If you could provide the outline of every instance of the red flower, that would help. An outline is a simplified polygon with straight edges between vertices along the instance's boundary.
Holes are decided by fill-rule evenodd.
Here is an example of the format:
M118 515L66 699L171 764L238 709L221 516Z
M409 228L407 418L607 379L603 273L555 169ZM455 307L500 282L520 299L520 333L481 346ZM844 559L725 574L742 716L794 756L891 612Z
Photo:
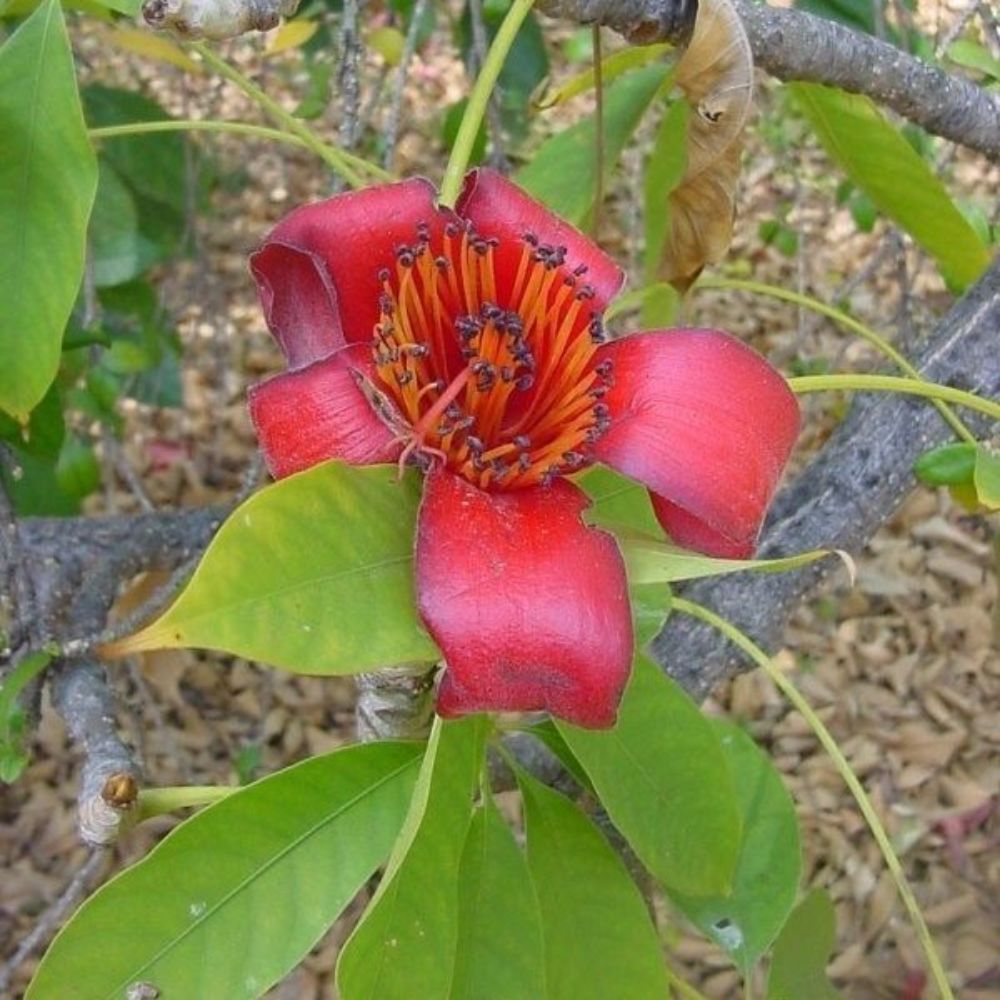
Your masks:
M634 649L624 564L612 537L580 521L588 499L566 476L600 460L649 487L660 523L676 542L714 555L748 556L799 428L797 403L781 376L745 345L721 332L687 329L648 332L605 343L601 314L624 280L618 267L585 237L491 170L470 173L454 212L436 207L433 187L421 178L351 193L298 209L279 224L251 260L268 325L287 356L289 371L250 389L250 411L272 474L281 478L333 457L354 464L409 460L427 471L418 527L415 565L419 612L447 660L437 708L446 717L475 711L543 709L586 727L613 725Z

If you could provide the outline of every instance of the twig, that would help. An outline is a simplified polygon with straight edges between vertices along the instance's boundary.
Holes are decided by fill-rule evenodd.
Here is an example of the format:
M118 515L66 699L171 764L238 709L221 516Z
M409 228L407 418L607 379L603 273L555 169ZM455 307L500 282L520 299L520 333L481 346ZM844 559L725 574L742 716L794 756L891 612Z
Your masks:
M358 739L363 742L390 739L425 739L429 733L434 711L434 676L437 668L434 664L414 663L400 665L374 672L359 675L356 679L358 698L355 711Z
M359 32L360 12L365 0L343 0L341 19L341 61L338 77L338 82L341 94L341 117L338 134L340 148L349 151L354 148L358 139L360 102L360 88L359 67L361 51ZM334 192L342 190L342 178L334 178Z
M98 848L92 851L59 896L38 919L30 932L25 936L12 956L0 969L0 993L6 991L16 971L57 928L85 891L92 878L99 873L109 864L112 855L106 850Z
M502 173L509 172L509 165L504 149L502 118L499 103L499 87L494 87L489 97L486 108L486 119L490 142L489 160L492 167ZM489 44L483 15L482 0L468 0L472 46L472 75L476 78L484 64Z
M415 54L421 24L426 16L429 0L416 0L406 34L404 45L393 86L385 130L386 147L383 153L383 165L387 170L391 169L398 140L404 88L408 79L409 66Z
M102 428L101 440L102 446L111 463L113 468L122 478L143 511L150 513L156 509L154 505L120 443L106 423Z
M974 149L992 159L1000 161L1000 98L969 82L931 66L885 42L799 10L772 7L749 0L734 0L748 33L755 63L779 79L818 82L865 95L928 131ZM685 0L538 0L537 7L548 14L584 23L603 23L638 45L666 39L676 41L685 24L685 13L692 6Z
M967 7L962 11L942 37L940 41L935 48L935 57L939 59L945 54L952 44L962 33L969 22L976 14L981 4L981 0L971 0Z

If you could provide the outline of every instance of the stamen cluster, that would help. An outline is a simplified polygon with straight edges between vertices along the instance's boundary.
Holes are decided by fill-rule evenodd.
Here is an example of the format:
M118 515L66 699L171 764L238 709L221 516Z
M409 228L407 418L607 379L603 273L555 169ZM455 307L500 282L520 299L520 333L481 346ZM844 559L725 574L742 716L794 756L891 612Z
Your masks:
M601 315L589 306L596 292L585 280L586 264L569 269L565 247L543 244L532 233L524 233L517 266L499 267L500 239L480 236L471 225L453 221L436 240L427 224L417 225L417 242L396 247L394 267L380 270L380 315L371 344L381 391L389 399L395 425L407 443L400 461L413 460L425 465L436 459L480 488L514 489L551 481L560 474L575 471L589 462L593 445L609 426L608 408L601 401L612 381L611 362L596 362L596 348L605 338Z

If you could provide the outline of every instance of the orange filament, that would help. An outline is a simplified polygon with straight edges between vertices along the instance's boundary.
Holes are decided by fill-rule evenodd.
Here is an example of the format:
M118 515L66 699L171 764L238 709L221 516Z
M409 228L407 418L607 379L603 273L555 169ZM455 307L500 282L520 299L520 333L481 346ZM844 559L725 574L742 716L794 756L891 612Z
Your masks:
M514 489L551 481L556 475L575 471L589 462L592 445L608 426L608 408L600 401L610 380L610 362L597 363L596 349L602 338L601 317L587 305L594 296L593 288L582 281L586 266L570 270L565 261L566 248L546 246L526 233L517 267L498 268L498 240L481 238L468 224L463 228L453 221L438 240L432 241L428 225L417 226L417 243L397 248L395 267L381 269L380 317L372 343L378 379L409 429L400 462L438 460L479 487L494 490Z

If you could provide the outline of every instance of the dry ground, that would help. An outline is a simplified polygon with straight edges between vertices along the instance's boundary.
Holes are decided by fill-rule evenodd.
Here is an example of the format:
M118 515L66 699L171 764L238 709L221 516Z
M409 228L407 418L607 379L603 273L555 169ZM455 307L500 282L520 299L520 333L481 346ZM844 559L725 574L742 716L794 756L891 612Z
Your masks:
M1000 997L998 768L1000 667L997 644L996 522L958 510L946 495L920 489L860 556L857 586L835 585L796 614L780 657L836 736L869 790L897 846L960 996L972 1000ZM246 384L279 369L279 356L264 330L246 270L245 255L284 211L327 190L328 179L305 152L211 137L203 143L224 170L246 169L248 181L237 194L218 194L213 215L198 220L200 256L159 273L185 343L185 411L129 410L126 452L159 505L200 504L232 496L255 448L243 403ZM260 746L260 774L352 739L351 682L292 677L237 659L173 652L147 656L115 668L124 702L123 722L154 784L229 782L241 750ZM764 677L743 676L714 694L708 708L742 718L774 756L798 804L805 844L805 884L828 887L837 905L839 944L831 972L849 1000L921 997L921 954L877 849L848 793L805 725ZM757 137L750 144L732 266L759 279L806 290L826 299L884 243L885 231L858 235L845 211L833 209L833 182L821 157L800 148L779 158ZM75 761L58 722L46 711L34 747L34 761L16 787L0 790L0 960L6 959L85 858L74 832ZM694 301L691 318L739 332L785 367L796 358L826 357L839 367L866 367L874 361L867 350L793 307L731 294L705 293ZM186 81L178 70L109 54L90 35L77 43L102 77L142 83L177 115L257 119L237 95L205 79ZM461 73L443 49L427 54L413 73L398 167L439 173L438 122L421 109L438 108L462 89ZM711 997L737 997L738 981L715 948L672 927L676 959ZM855 312L881 330L896 329L898 253L890 253L850 298ZM340 925L273 996L297 1000L334 996L330 973L344 930ZM949 301L928 267L908 248L912 324L922 329ZM783 201L792 204L790 221L800 234L799 255L789 259L760 244L756 226ZM951 176L958 189L981 196L997 190L998 172L961 156ZM113 868L142 855L174 821L163 819L135 831L116 850ZM827 435L837 413L833 402L812 398L801 457ZM123 482L92 504L92 513L136 508ZM268 63L265 80L278 95L296 66L295 55ZM635 172L626 170L615 189L616 219L627 219ZM630 236L611 220L609 246L628 257ZM256 42L241 42L232 50L251 67L259 67ZM14 980L20 991L32 967L28 961Z

